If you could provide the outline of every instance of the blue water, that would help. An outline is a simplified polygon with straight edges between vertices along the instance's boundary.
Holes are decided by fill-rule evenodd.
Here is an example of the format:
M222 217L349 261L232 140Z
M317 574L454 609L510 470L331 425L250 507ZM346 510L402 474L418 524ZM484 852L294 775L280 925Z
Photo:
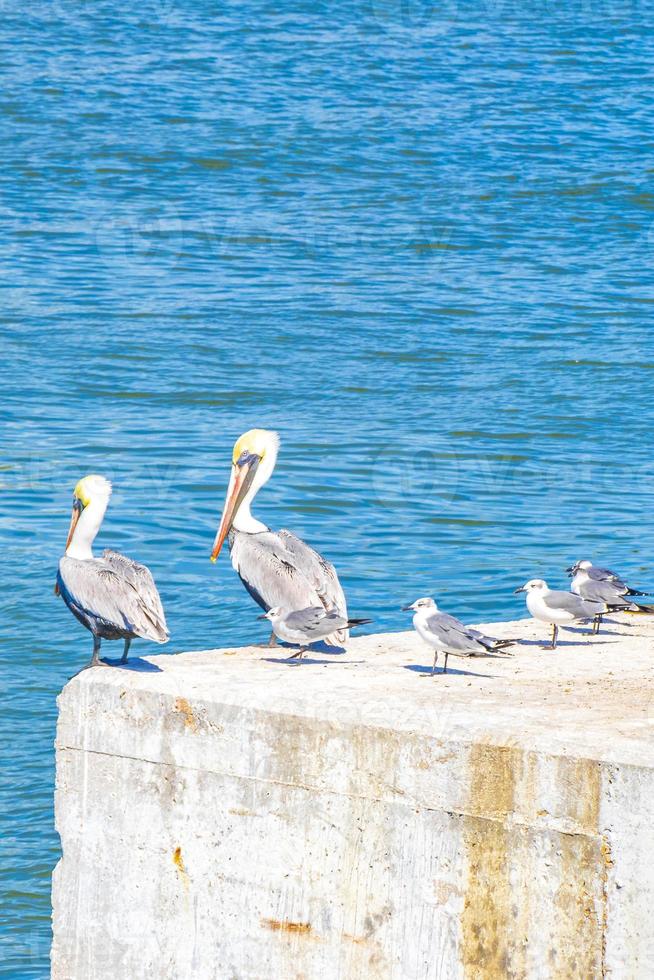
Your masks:
M50 874L59 852L51 814L56 692L90 654L90 638L51 592L67 529L72 488L79 477L93 470L112 478L116 489L98 544L116 547L152 566L173 632L167 652L260 640L268 634L224 555L215 567L208 561L236 436L252 425L278 428L283 440L278 470L257 503L263 520L299 531L337 564L354 615L372 615L379 631L408 625L398 606L427 592L468 621L524 614L513 588L536 574L562 584L569 560L586 556L619 567L638 586L654 586L652 337L654 233L652 118L653 8L640 2L460 2L434 6L413 0L284 4L42 1L3 4L0 174L3 244L0 254L1 348L2 706L0 732L7 768L2 813L3 977L43 978L48 972Z

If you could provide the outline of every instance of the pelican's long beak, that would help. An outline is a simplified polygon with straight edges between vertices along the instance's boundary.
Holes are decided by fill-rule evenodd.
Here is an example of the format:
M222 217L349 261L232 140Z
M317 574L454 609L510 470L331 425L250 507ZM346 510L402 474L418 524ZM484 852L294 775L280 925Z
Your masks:
M225 502L218 531L215 538L211 555L211 561L215 562L219 554L225 539L229 532L240 507L251 486L259 464L262 458L255 454L249 454L233 465Z
M67 551L73 537L78 521L83 509L83 506L80 500L75 499L73 505L68 533L65 547L65 551ZM55 584L54 591L55 595L59 595L59 589L57 584Z
M83 505L79 499L75 499L73 503L69 528L65 548L67 550L72 540L78 521L83 509Z

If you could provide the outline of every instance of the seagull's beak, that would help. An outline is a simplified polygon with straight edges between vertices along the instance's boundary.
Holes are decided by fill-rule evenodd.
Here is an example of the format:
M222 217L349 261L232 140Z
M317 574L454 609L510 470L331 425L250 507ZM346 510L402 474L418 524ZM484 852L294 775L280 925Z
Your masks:
M220 523L214 542L211 554L211 561L216 561L225 539L229 532L240 507L249 490L262 457L255 454L250 454L233 466Z
M261 620L268 619L268 614L262 614L257 617L258 620Z
M523 593L527 591L525 587L523 586L518 588L514 591L514 595L519 595L517 594Z
M83 509L83 505L79 499L75 498L73 505L68 533L65 548L66 552L72 540L78 521ZM59 589L58 584L55 584L54 591L55 596L59 594Z
M413 605L408 605L401 607L402 611L412 611L413 609Z
M575 568L576 567L572 566L566 569L566 573L569 575L571 575L575 572Z

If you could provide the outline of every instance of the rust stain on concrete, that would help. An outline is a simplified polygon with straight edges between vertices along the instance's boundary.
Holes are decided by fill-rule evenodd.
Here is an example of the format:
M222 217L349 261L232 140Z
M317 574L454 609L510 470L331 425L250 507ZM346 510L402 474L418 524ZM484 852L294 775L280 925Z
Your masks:
M185 698L180 697L175 700L175 710L183 715L185 727L190 728L193 732L197 731L197 723L190 704Z
M173 852L173 862L177 870L185 891L188 891L189 881L189 876L184 863L181 847L177 846Z
M559 980L594 980L602 975L602 952L605 923L605 890L599 870L607 863L598 829L600 799L600 767L592 760L561 758L556 764L557 815L571 831L540 830L530 822L544 813L537 799L537 781L532 760L517 747L480 744L471 747L468 759L468 816L463 817L462 835L467 857L467 877L463 910L461 958L467 980L520 980L531 973L528 937L538 921L547 953L548 975ZM551 897L535 899L530 884L548 853L556 867L556 887Z
M605 968L607 943L608 921L608 906L609 878L610 872L614 865L611 846L610 842L606 836L602 834L600 849L601 856L603 860L603 865L601 877L602 895L602 940L601 959L602 977L606 972Z
M576 825L576 831L592 834L598 834L601 784L601 770L599 762L587 759L560 757L556 763L556 780L565 817Z
M516 928L511 907L511 890L509 880L509 834L507 828L497 821L467 816L464 820L463 837L468 859L468 878L461 921L462 929L462 945L461 952L465 978L476 980L501 980L520 975L513 968L514 953L512 938Z
M313 931L310 923L302 922L295 922L287 920L279 920L267 918L263 918L260 923L270 930L293 934L307 935Z
M557 966L556 976L593 980L602 976L602 958L604 919L604 897L599 869L601 865L600 839L574 834L561 834L559 849L560 856L559 883L555 896L557 934L555 938L554 960Z

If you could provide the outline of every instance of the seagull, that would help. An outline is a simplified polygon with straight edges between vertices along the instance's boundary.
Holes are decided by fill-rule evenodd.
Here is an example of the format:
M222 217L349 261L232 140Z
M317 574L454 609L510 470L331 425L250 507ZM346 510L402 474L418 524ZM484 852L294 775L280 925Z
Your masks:
M278 607L287 610L304 610L310 607L319 607L328 612L337 612L343 622L324 638L332 646L342 646L348 638L346 600L335 569L327 560L289 530L273 531L251 514L251 505L256 495L273 473L279 448L279 435L274 431L253 428L239 437L233 448L231 474L223 511L211 554L211 560L216 561L227 535L232 564L250 595L265 612ZM275 645L274 631L269 645Z
M435 674L439 651L444 653L444 674L447 670L448 655L463 657L485 656L492 652L504 649L516 641L510 640L500 640L487 636L475 629L466 626L453 616L440 611L434 599L430 597L422 597L410 605L403 607L403 611L414 610L413 625L420 637L435 650L431 676Z
M552 643L544 649L556 650L559 626L568 625L579 620L592 619L613 610L612 606L601 600L586 599L571 592L550 590L544 580L534 579L517 589L514 594L526 593L526 602L528 610L533 618L553 626Z
M170 639L163 608L154 580L148 568L117 552L106 549L99 559L93 556L92 545L101 525L112 491L111 483L102 476L92 474L81 479L74 489L72 514L64 555L60 560L55 588L73 614L93 634L93 655L87 667L98 666L101 640L125 639L121 664L127 661L131 639L141 637L162 644Z
M605 602L611 606L613 611L649 613L654 613L654 606L641 605L628 598L635 595L640 596L646 594L636 590L630 589L623 580L606 569L596 568L586 561L576 563L570 570L574 575L571 586L572 592L586 599ZM603 614L598 614L595 618L593 632L599 632Z
M593 565L591 561L587 560L580 560L566 570L569 576L573 578L580 571L585 571L593 581L608 581L615 585L620 591L620 595L631 596L643 596L649 594L645 592L630 588L620 575L608 569Z
M336 632L371 623L370 619L344 619L337 610L327 610L322 606L314 606L295 611L289 611L279 607L274 607L258 618L269 620L276 635L282 640L300 647L298 651L292 654L290 659L301 658L311 644L322 640Z

